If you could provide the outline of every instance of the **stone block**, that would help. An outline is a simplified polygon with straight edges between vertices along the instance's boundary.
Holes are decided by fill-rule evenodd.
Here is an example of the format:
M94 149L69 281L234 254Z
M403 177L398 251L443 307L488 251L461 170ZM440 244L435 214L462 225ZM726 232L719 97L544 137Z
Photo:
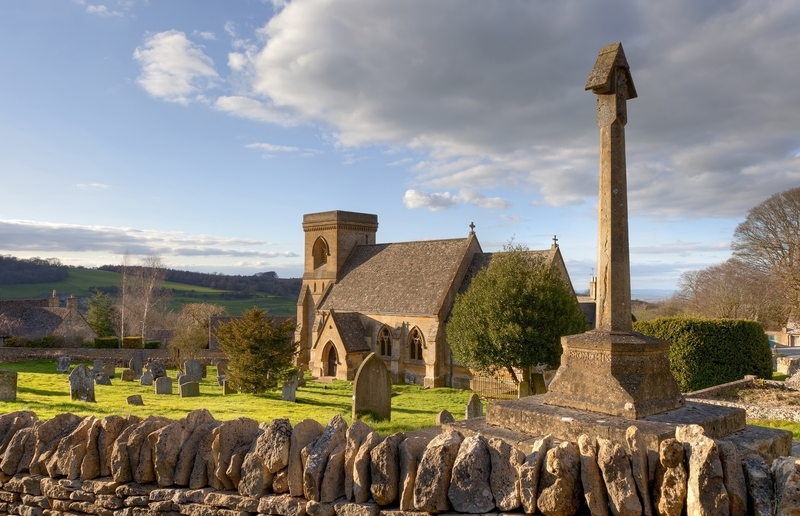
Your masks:
M133 370L129 369L126 369L122 371L121 376L121 380L126 382L130 382L134 381L135 377L135 374Z
M114 378L115 376L116 369L114 365L104 365L103 370L108 377L110 378Z
M16 371L4 370L0 369L0 401L15 401L17 393L17 384L18 374Z
M190 381L179 385L180 397L196 397L200 395L200 391L199 382L195 381Z
M127 405L142 406L143 404L143 400L141 395L131 395L127 397Z
M226 395L237 394L238 392L228 381L226 378L222 383L223 395Z
M111 385L111 382L109 376L103 371L98 372L94 373L94 380L97 385Z
M173 390L173 382L171 378L164 376L162 376L155 379L155 388L154 390L156 395L163 394L172 394Z

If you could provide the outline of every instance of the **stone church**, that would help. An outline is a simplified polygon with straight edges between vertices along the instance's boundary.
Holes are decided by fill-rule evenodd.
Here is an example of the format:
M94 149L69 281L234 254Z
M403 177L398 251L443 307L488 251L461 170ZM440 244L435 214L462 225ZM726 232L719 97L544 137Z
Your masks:
M473 230L465 238L376 244L377 215L340 211L304 214L305 256L303 283L298 300L296 340L300 350L297 363L311 370L314 376L352 380L361 362L370 352L376 352L385 362L394 380L434 387L447 386L469 389L470 371L453 362L444 328L457 293L466 289L472 277L491 262L492 253L484 253ZM560 269L566 283L572 286L558 246L555 242L550 249L535 252Z

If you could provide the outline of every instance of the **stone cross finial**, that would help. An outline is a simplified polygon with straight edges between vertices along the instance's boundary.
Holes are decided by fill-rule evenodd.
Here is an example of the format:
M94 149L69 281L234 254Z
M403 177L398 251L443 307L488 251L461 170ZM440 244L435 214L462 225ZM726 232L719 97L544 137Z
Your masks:
M627 121L626 101L637 96L627 61L620 42L602 48L584 89L597 94L597 123L600 128L600 169L598 235L598 269L596 326L598 330L631 332L632 328L630 304L630 278L625 147L625 136L624 127Z
M470 228L470 235L474 235L475 234L474 230L476 226L475 226L473 222L471 222L469 226Z
M556 235L554 235L553 238L553 246L556 247L557 247L558 243L558 240Z

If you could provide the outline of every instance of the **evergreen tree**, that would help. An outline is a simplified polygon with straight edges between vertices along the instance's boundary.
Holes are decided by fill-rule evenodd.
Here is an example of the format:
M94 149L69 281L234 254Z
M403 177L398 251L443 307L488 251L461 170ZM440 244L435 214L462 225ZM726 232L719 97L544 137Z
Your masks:
M296 347L294 340L295 322L289 318L279 324L276 319L267 316L267 311L255 308L244 312L242 318L236 318L217 327L215 334L222 349L229 358L228 377L234 387L243 392L260 393L277 386L278 382L293 365L293 359L296 353Z
M115 299L110 295L96 290L88 302L88 311L86 319L89 324L99 337L109 337L115 335L114 326L116 314Z
M559 337L586 331L586 323L573 291L556 268L545 263L544 258L520 246L506 246L506 252L495 254L489 266L476 274L466 292L457 296L446 327L447 337L454 357L460 364L473 370L493 374L501 369L507 370L515 381L520 382L513 368L522 368L523 372L540 363L558 366L562 350Z

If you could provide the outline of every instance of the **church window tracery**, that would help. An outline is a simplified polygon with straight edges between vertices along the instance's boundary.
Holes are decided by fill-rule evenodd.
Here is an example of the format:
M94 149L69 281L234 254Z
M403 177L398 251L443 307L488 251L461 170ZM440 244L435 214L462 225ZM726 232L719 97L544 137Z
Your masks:
M421 333L418 328L414 328L409 334L408 342L409 346L409 360L423 360L422 350L423 344L423 338Z
M380 331L378 341L379 341L380 353L383 356L392 356L392 340L391 333L388 328L384 326Z

